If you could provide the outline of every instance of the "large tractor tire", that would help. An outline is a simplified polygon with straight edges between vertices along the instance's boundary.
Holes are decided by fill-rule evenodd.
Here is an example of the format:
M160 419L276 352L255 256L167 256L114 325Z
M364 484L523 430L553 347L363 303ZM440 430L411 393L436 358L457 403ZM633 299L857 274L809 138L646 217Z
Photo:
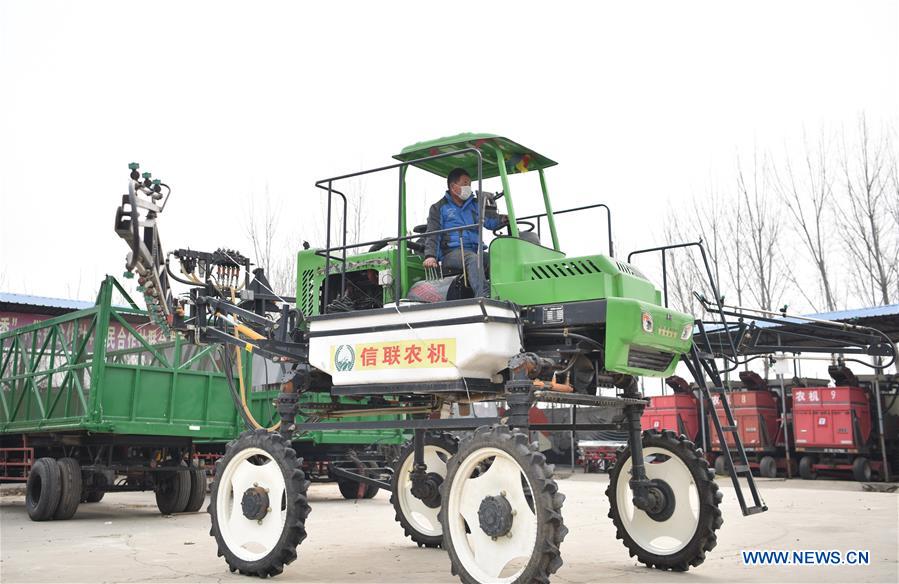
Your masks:
M207 488L207 477L204 469L196 467L190 467L189 471L190 479L190 487L188 499L183 511L192 513L200 511L205 500Z
M164 515L184 512L191 494L191 478L187 467L174 467L171 471L158 472L155 493L158 510Z
M424 440L424 459L427 467L428 479L435 490L432 497L423 500L412 495L410 474L413 469L414 457L414 449L411 441L405 444L399 455L393 463L392 487L390 501L396 512L395 518L403 528L405 535L409 537L420 547L432 548L441 546L443 541L443 531L439 518L441 498L439 489L447 474L447 462L458 449L457 440L450 434L433 435L427 434Z
M295 452L281 434L259 429L245 432L236 440L229 443L225 455L218 461L208 509L212 525L210 533L216 540L219 555L224 557L231 571L264 578L280 574L285 566L297 558L297 547L306 537L305 522L310 510L306 495L309 486Z
M669 497L668 505L652 514L635 507L629 481L633 464L629 447L620 451L606 492L610 505L609 515L617 529L616 538L622 540L631 555L647 566L662 570L685 571L702 563L707 552L712 550L717 544L716 530L720 528L723 522L719 505L723 497L702 453L691 441L668 430L661 431L650 430L643 433L643 453L647 478L660 482L660 489Z
M29 517L34 521L44 521L52 519L59 505L61 490L61 472L56 459L45 457L37 460L31 468L26 485L26 507Z
M67 457L57 460L60 471L60 484L61 488L60 497L60 501L53 516L54 519L65 520L72 518L76 512L81 499L82 491L82 483L81 468L76 459Z
M447 463L447 475L441 486L442 503L439 516L443 531L443 546L450 555L452 572L467 584L480 584L498 582L521 584L536 582L544 583L563 565L559 548L568 531L563 522L561 510L565 498L552 478L553 470L525 433L502 426L479 428L460 444L458 451Z

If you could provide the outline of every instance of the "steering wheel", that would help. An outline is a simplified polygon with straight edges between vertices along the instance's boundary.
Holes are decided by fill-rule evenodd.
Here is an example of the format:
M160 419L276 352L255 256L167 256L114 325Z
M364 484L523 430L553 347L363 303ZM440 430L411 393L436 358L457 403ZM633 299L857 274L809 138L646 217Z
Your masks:
M519 232L533 232L536 228L534 223L530 221L524 220L517 220L516 223L519 227ZM492 233L497 236L504 235L500 231L509 227L509 225L505 225L493 230ZM524 225L528 229L521 230L520 226Z

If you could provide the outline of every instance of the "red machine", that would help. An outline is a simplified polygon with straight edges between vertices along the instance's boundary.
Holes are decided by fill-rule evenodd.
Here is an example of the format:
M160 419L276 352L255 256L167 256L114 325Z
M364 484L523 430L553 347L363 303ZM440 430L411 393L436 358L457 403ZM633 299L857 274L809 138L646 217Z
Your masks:
M579 455L579 462L583 465L585 473L601 472L608 472L617 460L617 450L625 444L600 441L579 441L578 445Z
M831 387L794 388L793 393L793 415L795 450L802 455L799 464L800 476L805 479L814 479L818 471L851 471L854 478L859 481L871 481L872 472L882 473L882 461L868 459L874 446L871 396L867 391L857 386L859 381L847 370L839 371L832 368L831 374L839 386Z
M734 391L728 395L729 404L751 468L757 470L760 476L771 478L776 477L779 469L785 469L785 462L780 455L785 448L779 397L768 388L766 381L753 371L742 371L739 376L746 389L742 391ZM720 455L722 448L716 432L711 432L710 450L719 455L713 460L717 474L726 474L725 457ZM720 405L720 397L716 395L712 398L721 425L727 424L723 409Z
M698 401L696 397L691 394L677 394L666 396L655 396L650 398L650 405L645 408L641 420L642 429L654 429L658 430L669 429L686 436L691 440L698 444L699 428Z

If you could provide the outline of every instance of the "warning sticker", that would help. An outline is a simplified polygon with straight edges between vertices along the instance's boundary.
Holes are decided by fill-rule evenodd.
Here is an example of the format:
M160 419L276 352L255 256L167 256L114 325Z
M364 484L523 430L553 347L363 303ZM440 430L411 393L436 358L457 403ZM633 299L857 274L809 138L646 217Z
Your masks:
M453 367L456 359L456 339L431 339L417 340L369 343L349 345L331 345L331 362L337 372L384 369L433 368Z

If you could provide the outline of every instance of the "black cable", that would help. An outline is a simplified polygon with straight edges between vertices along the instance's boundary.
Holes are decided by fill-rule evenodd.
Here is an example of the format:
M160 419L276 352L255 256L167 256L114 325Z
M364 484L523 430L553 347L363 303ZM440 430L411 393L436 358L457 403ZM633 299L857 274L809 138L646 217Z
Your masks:
M538 332L533 332L528 334L527 336L540 337L573 338L587 343L603 351L604 346L597 341L587 336L568 332L544 331L540 331Z
M195 287L197 286L201 286L201 284L187 280L182 279L174 274L170 268L169 257L173 254L169 253L165 261L165 269L167 274L174 280L180 283Z

